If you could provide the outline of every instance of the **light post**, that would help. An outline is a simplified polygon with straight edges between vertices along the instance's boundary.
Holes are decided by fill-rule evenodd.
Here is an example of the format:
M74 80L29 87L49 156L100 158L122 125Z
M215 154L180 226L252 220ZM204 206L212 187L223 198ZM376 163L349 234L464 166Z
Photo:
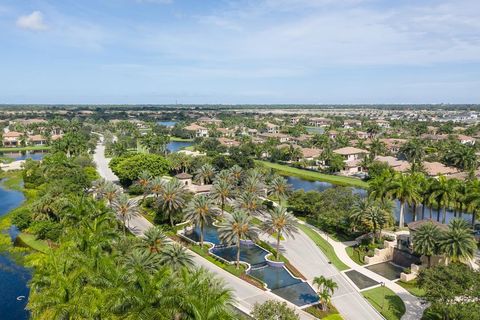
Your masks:
M380 284L382 288L382 296L383 294L382 303L382 312L384 309L385 293L385 284L386 283L382 282Z

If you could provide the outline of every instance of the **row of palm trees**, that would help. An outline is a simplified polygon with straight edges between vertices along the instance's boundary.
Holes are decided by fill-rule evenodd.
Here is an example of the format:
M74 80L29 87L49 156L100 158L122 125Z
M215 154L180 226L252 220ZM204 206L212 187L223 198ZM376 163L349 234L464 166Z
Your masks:
M469 225L462 218L456 218L451 220L447 230L443 230L434 224L432 223L427 223L420 226L418 230L413 233L413 250L418 253L427 257L429 268L431 265L431 257L435 255L444 255L448 261L457 262L468 262L473 256L477 248L474 238L472 237Z
M429 209L429 219L433 218L432 210L437 208L437 215L436 220L440 222L440 212L442 212L441 222L445 224L447 210L452 208L455 216L461 217L464 212L468 212L472 213L472 226L475 222L477 213L480 209L480 181L477 179L465 181L460 181L456 179L449 179L444 176L440 176L436 179L427 177L423 174L418 172L409 174L403 173L397 173L393 174L389 171L384 171L384 173L371 180L369 184L369 197L380 200L391 199L397 199L400 203L400 209L399 226L404 227L404 219L406 205L412 206L413 210L413 219L417 221L418 207L422 206L421 215L422 220L426 217L426 210Z

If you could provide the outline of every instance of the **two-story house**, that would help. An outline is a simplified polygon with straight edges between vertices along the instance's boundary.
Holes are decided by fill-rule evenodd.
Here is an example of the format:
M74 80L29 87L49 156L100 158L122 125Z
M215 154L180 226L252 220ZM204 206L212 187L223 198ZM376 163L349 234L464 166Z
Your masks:
M202 126L198 125L194 123L184 128L186 130L190 132L191 132L194 137L208 137L208 129Z
M364 168L360 165L366 155L368 154L368 151L366 150L353 147L345 147L338 149L334 150L333 152L342 156L344 160L344 166L340 173L344 175L352 175L360 172L364 172Z

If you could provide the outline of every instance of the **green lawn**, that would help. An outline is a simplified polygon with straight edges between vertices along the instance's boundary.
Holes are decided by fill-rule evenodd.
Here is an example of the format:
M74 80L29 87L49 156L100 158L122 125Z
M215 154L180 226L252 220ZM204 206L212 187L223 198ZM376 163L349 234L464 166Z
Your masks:
M363 259L364 259L365 254L364 252L360 252L353 247L351 246L345 248L347 253L352 260L356 263L360 265L364 265L365 264Z
M374 308L378 311L388 320L396 320L401 319L406 310L405 306L401 298L396 295L393 291L385 287L379 287L368 290L362 292L363 296L371 303Z
M175 142L191 142L195 141L193 139L183 138L171 136L170 139L170 141Z
M311 314L317 318L319 319L326 320L324 319L331 320L343 320L342 316L341 316L337 310L333 305L329 304L328 310L326 311L321 310L320 305L312 306L305 308L304 311Z
M7 189L19 191L23 191L22 184L23 179L21 171L11 171L9 172L4 172L0 174L0 179L5 179L2 183L3 187Z
M264 161L256 160L255 162L261 165L278 171L282 174L286 174L295 176L309 180L315 180L329 182L333 184L347 186L353 186L363 188L368 188L368 183L356 178L340 176L325 174L317 172L295 168L285 165Z
M401 286L411 293L413 295L419 297L424 297L426 293L425 290L422 289L417 286L416 280L410 280L412 281L405 282L401 281L397 281L397 284Z
M24 245L33 249L40 252L45 253L48 251L49 247L47 243L45 241L36 239L36 236L31 234L24 233L22 232L17 236L18 241Z
M52 147L48 146L28 146L26 147L20 147L4 148L0 148L0 152L12 152L25 151L44 150L48 150Z
M323 238L315 231L311 229L307 226L302 224L298 224L298 228L300 229L311 238L322 251L333 265L339 270L341 271L345 270L350 269L347 265L340 260L336 254L331 244L329 243Z

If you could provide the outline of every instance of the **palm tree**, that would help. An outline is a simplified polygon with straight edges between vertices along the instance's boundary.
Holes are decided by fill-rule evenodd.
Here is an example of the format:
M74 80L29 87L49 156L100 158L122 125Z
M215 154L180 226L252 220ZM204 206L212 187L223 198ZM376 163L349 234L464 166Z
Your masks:
M477 248L476 243L470 231L467 229L455 227L450 226L448 230L444 232L439 241L440 251L445 255L448 260L455 262L462 261L467 261L472 258Z
M139 210L138 206L137 201L128 198L127 194L121 194L115 198L112 204L113 209L122 220L123 224L124 235L126 235L126 227L129 220L133 217L139 215Z
M472 216L471 225L474 226L478 210L480 210L480 180L474 180L472 181L471 181L467 184L468 188L466 198L467 211L468 209L472 214Z
M137 184L142 187L143 191L143 194L142 201L144 201L147 194L147 191L150 183L151 175L148 171L142 171L139 175L137 180Z
M386 144L379 139L378 138L374 138L371 142L369 147L371 160L372 159L375 159L376 156L381 154L385 154L386 150L387 152Z
M407 161L411 163L412 169L414 171L418 171L417 169L421 164L425 155L425 150L423 144L424 143L420 140L415 138L415 139L410 140L401 147L400 152L402 154L406 157Z
M285 178L278 176L277 175L269 184L268 189L268 193L273 196L281 202L285 200L289 194L291 190L291 186L290 186Z
M96 191L99 197L107 200L108 205L111 205L114 200L121 192L121 191L120 187L109 181L99 186L98 187L98 188L102 188Z
M388 195L388 188L391 184L394 178L394 175L388 170L386 170L380 175L369 181L369 187L368 191L369 197L373 198L374 199L383 199L387 197Z
M126 269L128 274L133 274L138 275L142 273L153 274L161 265L160 256L139 248L133 250L127 255L122 257L122 262Z
M244 192L239 195L236 200L236 206L240 209L245 211L249 215L253 215L258 212L263 208L262 202L260 199L257 194L250 192Z
M392 182L387 188L387 193L391 196L395 197L399 200L401 205L400 209L399 226L400 228L404 227L404 216L405 204L411 204L415 201L419 201L420 196L418 192L418 187L415 183L411 176L404 174L400 173L396 174Z
M173 178L166 184L157 200L159 206L169 218L171 227L175 226L174 225L174 214L179 211L185 206L186 196L186 190L184 185L177 179Z
M455 198L455 189L456 181L453 179L448 179L444 176L440 176L432 186L432 197L435 198L438 204L443 210L442 219L442 223L445 223L446 219L446 212L447 208L450 204ZM440 219L437 217L437 221Z
M176 272L183 268L190 268L194 266L193 256L187 251L184 247L177 243L173 243L160 252L160 263L164 265L168 265Z
M413 239L413 250L417 253L426 256L428 260L428 268L432 267L431 266L431 257L438 252L438 242L440 238L441 234L440 230L437 226L432 223L427 223L420 226L418 230L414 232Z
M200 181L201 184L210 183L215 175L215 170L213 166L207 163L200 167L196 172L196 180Z
M391 219L393 209L389 202L385 202L381 203L368 198L364 198L359 200L355 205L352 210L351 219L355 222L359 222L371 229L373 233L375 239L379 239L383 227L387 225ZM380 230L380 233L377 231Z
M235 244L237 248L236 267L239 268L240 257L241 239L249 239L253 240L258 237L259 229L251 224L251 220L252 218L243 211L235 211L231 214L226 214L226 218L220 225L218 229L220 239L227 244Z
M233 191L232 186L230 181L223 179L217 179L213 185L213 187L210 193L214 199L215 199L220 202L222 214L223 216L226 201L233 195Z
M203 250L204 233L204 229L205 225L208 221L208 219L213 213L213 202L208 196L204 195L199 195L194 197L190 203L186 208L185 219L188 220L200 228L200 245Z
M161 177L155 177L149 181L148 188L150 191L150 192L154 194L156 199L158 200L159 195L162 193L165 187L166 183Z
M235 185L237 185L240 183L243 171L243 170L240 166L236 165L233 165L229 170L230 173L233 179Z
M264 222L261 227L263 231L269 234L273 234L276 233L277 240L276 249L276 260L278 261L279 257L280 247L280 240L283 234L293 237L297 230L296 221L294 217L288 212L286 207L279 206L275 206L269 211L269 215Z
M146 230L143 236L142 241L147 248L148 248L150 252L155 253L160 253L161 249L172 242L169 239L159 227L153 226Z
M321 300L322 308L323 310L327 310L330 299L334 292L338 287L337 283L335 282L331 279L326 278L323 276L314 277L313 284L317 286L317 291Z

